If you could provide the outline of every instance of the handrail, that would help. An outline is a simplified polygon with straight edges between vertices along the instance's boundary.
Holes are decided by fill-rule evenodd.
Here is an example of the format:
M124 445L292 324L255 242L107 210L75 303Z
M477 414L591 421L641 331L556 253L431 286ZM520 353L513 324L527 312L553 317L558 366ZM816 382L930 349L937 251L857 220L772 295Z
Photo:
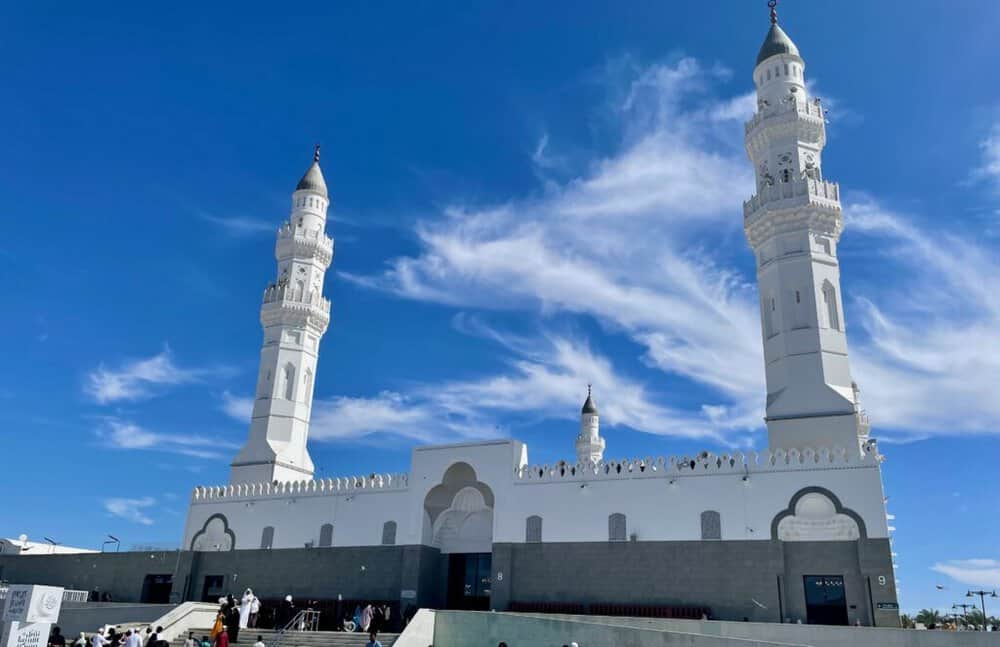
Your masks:
M279 630L273 642L269 647L280 647L286 635L290 631L318 631L319 624L320 612L310 609L305 609L299 611L284 627Z

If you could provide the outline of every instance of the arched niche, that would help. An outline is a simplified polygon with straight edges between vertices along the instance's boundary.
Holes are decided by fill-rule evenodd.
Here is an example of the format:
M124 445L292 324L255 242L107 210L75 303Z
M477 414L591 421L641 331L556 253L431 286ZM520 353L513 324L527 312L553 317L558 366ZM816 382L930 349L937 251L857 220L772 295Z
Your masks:
M437 548L443 553L479 553L492 552L494 495L490 487L479 480L474 469L466 463L458 462L449 467L444 474L441 482L429 491L424 502L424 541Z

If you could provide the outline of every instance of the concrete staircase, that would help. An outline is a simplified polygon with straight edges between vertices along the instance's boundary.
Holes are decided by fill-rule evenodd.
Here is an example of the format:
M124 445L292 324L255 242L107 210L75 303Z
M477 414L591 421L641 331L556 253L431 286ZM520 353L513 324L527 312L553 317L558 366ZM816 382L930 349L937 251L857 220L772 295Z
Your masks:
M281 647L364 647L367 641L367 634L359 632L302 632L288 631L281 642ZM230 643L231 646L246 647L252 647L258 635L263 637L264 644L271 647L277 639L277 632L270 629L256 629L248 628L239 631L239 643ZM380 633L378 637L379 642L385 647L392 647L400 634L388 633ZM203 636L209 635L210 629L204 628L190 629L198 640ZM171 643L171 647L182 647L187 636L186 632Z

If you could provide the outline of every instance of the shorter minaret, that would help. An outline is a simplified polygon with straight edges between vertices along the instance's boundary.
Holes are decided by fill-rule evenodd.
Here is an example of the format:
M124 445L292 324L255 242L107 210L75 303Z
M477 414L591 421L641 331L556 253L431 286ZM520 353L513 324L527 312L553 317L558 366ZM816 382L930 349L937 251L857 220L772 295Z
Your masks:
M576 439L575 444L579 464L597 463L602 460L606 444L604 439L599 434L599 419L598 410L592 398L591 387L588 384L588 395L581 412L581 426L580 433Z

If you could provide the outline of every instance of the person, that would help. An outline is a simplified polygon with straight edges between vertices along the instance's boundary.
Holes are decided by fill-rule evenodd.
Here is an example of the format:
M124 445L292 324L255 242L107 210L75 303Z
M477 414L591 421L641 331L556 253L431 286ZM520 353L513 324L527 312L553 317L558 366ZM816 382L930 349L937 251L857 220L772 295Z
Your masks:
M247 587L240 601L239 626L240 629L248 628L249 623L249 618L251 611L251 607L254 596L252 590Z
M230 642L234 643L238 642L238 639L240 627L241 613L240 607L233 600L233 604L229 605L226 611L226 626L228 635Z
M383 631L385 622L385 609L380 605L375 605L373 608L372 619L369 627L369 631L377 634L382 631Z
M91 647L105 647L108 643L102 634L100 629L96 632L95 632L91 638Z
M257 637L257 641L254 643L254 647L266 647L266 646L263 640L262 636L258 635Z
M254 594L250 607L250 611L248 621L248 627L252 628L256 628L260 610L260 600Z
M198 647L212 647L212 643L209 638L209 637L203 635L201 639L200 646Z
M361 613L360 620L360 626L362 630L367 632L370 627L373 615L373 609L371 604L369 602L364 608Z
M365 646L366 647L382 647L381 643L377 639L377 632L373 630L369 632L369 639Z
M142 643L141 638L137 630L132 630L130 629L126 631L125 640L125 647L142 647Z
M81 631L78 639L74 642L74 647L87 647L87 640L85 632Z
M352 618L353 623L355 628L354 630L358 630L360 628L361 620L362 608L359 603L355 608Z
M106 637L109 647L119 647L121 643L122 638L121 634L117 633L115 629L112 627L108 629L108 633Z
M275 629L282 629L294 618L294 605L292 595L286 595L276 614L276 622Z
M574 642L571 642L570 645L570 647L579 647L578 643Z
M193 632L189 632L188 636L184 643L184 647L198 647L198 642L195 638Z
M498 647L508 647L507 643L503 641L501 641L498 645Z
M210 637L213 642L214 643L224 628L225 622L224 620L225 614L224 610L220 609L217 614L216 618L210 633Z
M229 647L229 637L227 631L227 629L224 625L221 632L216 636L215 641L215 647Z
M51 631L48 640L49 647L65 647L66 642L64 637L61 633L61 628L58 626L54 626Z

